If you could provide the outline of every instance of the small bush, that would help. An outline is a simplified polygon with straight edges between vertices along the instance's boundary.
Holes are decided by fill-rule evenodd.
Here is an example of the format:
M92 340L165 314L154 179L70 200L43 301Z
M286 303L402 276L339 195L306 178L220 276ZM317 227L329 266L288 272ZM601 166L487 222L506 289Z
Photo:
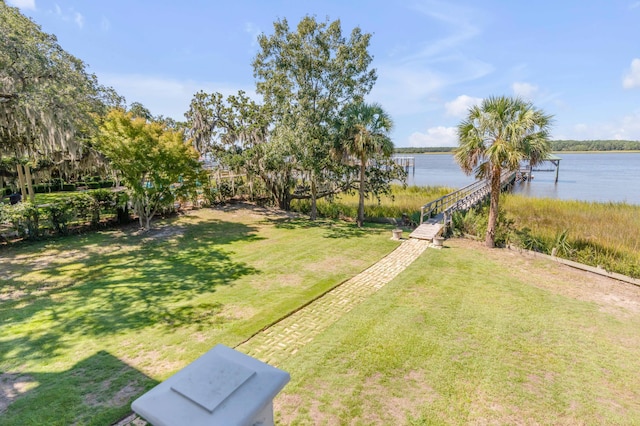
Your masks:
M76 191L76 186L75 184L71 184L65 183L64 185L63 183L61 190L64 191Z
M73 204L66 199L60 199L49 204L45 209L48 214L49 220L55 232L61 235L66 235L68 231L68 223L74 218L76 213Z
M40 212L37 207L29 202L22 202L14 205L0 204L0 222L10 222L14 229L20 237L31 239L37 239L40 234L39 228Z

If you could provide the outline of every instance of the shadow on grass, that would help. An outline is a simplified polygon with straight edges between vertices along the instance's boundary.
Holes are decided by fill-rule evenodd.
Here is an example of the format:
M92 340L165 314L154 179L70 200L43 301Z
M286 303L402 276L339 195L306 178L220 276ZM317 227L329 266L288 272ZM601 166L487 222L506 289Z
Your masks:
M7 361L12 364L28 360L46 359L59 354L87 336L96 337L130 332L152 326L174 329L186 326L198 329L221 326L227 320L221 314L223 304L197 300L200 296L214 293L218 287L231 285L242 276L260 273L248 264L232 260L233 252L226 250L225 245L238 241L250 241L258 239L255 228L247 225L220 221L209 221L178 227L173 227L144 234L119 236L95 235L67 241L67 250L83 251L80 256L67 262L55 263L39 271L45 282L32 283L26 296L3 302L0 306L0 328L4 337L0 342L0 361ZM57 288L46 288L46 279L67 283ZM59 242L61 256L65 253L65 242Z
M38 372L2 373L0 384L0 413L3 425L101 424L111 424L131 411L130 404L137 397L159 383L105 351L100 351L95 354L79 362L67 371L47 373Z

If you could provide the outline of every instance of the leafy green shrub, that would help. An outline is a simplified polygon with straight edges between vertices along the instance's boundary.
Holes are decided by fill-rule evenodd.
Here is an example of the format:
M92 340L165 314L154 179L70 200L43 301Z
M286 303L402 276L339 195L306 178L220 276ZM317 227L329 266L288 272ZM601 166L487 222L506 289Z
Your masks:
M484 240L487 231L488 223L489 209L488 205L484 204L464 212L457 212L452 216L453 233L457 235L471 235ZM506 216L502 210L499 213L494 241L498 247L506 245L512 239L513 231L513 221Z
M100 187L103 188L111 188L115 186L115 182L112 180L105 180L100 182Z
M97 189L87 193L93 199L93 203L90 205L91 213L91 223L94 228L99 224L101 212L104 210L115 210L118 194L106 189Z
M83 193L74 194L74 195L68 198L69 202L75 210L77 217L84 220L89 220L94 227L99 222L100 210L100 206L96 199L88 193L84 192Z
M76 190L76 186L77 185L73 184L64 183L61 188L62 191L74 191Z
M39 225L40 213L37 207L29 202L22 202L14 205L4 204L0 204L0 222L9 223L20 237L31 239L36 239L39 237L40 233Z
M529 228L526 227L520 230L514 230L511 235L510 242L516 246L524 249L539 252L548 252L548 248L546 243L539 237L533 234Z
M101 186L99 182L88 182L87 185L88 189L99 189Z
M68 223L75 218L76 212L73 204L67 199L60 199L52 202L44 209L48 214L49 220L55 232L61 235L66 235L68 232Z

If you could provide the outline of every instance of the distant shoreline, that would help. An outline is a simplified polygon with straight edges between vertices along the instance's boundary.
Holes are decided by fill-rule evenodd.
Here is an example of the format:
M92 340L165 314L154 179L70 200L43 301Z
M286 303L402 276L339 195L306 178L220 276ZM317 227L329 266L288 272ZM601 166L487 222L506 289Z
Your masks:
M612 152L627 153L640 152L640 141L620 140L551 140L550 145L551 151L555 153L605 153ZM394 150L394 154L412 154L451 153L457 147L399 147Z
M595 154L630 153L640 153L640 150L603 150L597 151L593 150L581 151L574 151L562 150L560 151L552 151L552 153L557 154ZM421 151L418 150L414 151L394 151L393 155L400 155L423 154L432 155L453 154L453 150L445 151Z

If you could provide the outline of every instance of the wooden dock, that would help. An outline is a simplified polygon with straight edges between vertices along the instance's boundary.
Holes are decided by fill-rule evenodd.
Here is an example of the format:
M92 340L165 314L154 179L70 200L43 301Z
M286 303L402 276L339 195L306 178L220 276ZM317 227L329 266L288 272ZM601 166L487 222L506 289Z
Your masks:
M410 235L410 238L425 239L429 240L441 234L446 226L450 225L453 215L457 211L464 211L473 207L487 198L490 194L490 181L482 180L471 184L431 202L421 207L420 224ZM503 190L511 186L515 181L517 172L509 171L504 173L501 178L501 189Z
M415 173L415 157L398 157L394 156L392 158L395 164L404 168L408 174L411 169L414 175Z

